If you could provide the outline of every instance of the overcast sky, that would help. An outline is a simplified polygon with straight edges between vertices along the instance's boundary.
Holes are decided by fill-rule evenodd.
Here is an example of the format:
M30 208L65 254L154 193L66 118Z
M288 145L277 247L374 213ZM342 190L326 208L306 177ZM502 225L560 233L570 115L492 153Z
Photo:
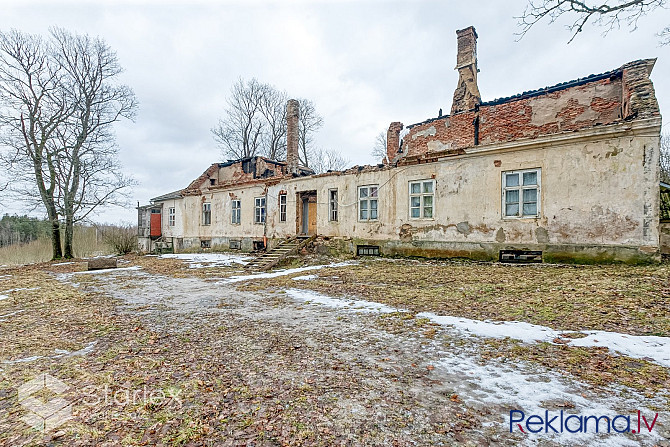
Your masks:
M267 1L169 2L56 1L41 2L0 0L0 30L15 29L44 34L54 25L104 38L115 49L125 70L122 81L133 88L141 106L136 121L118 124L116 131L123 168L140 183L132 192L132 203L147 203L150 198L185 187L212 163L224 160L209 131L222 115L231 86L240 77L270 83L294 96L312 99L325 122L315 141L320 148L338 150L353 164L377 163L370 155L377 134L395 120L408 125L437 115L440 108L448 113L456 83L456 30L474 25L478 33L479 88L484 101L614 69L631 60L659 57L652 75L662 112L670 105L670 47L660 47L655 34L670 22L670 12L661 10L639 21L637 32L624 28L602 37L602 28L590 27L568 45L570 35L563 23L540 23L518 42L516 18L522 13L527 0L455 1ZM94 219L103 222L135 222L135 208L102 210ZM21 204L10 201L0 213L25 211Z

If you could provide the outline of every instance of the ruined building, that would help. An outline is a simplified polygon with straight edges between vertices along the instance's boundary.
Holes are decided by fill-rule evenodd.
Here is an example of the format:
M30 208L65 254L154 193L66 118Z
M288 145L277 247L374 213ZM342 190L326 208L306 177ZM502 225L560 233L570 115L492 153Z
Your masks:
M175 248L216 247L250 250L291 236L319 234L340 250L369 254L520 260L524 259L573 262L652 261L660 258L659 189L659 156L661 117L650 76L656 59L634 61L610 71L505 98L483 102L477 85L477 35L473 27L458 31L457 68L459 75L450 114L407 126L397 121L389 125L386 163L315 175L297 163L297 101L288 101L288 130L286 163L258 157L213 164L185 189L154 198L149 206L139 207L140 245L148 251L156 238L173 241Z

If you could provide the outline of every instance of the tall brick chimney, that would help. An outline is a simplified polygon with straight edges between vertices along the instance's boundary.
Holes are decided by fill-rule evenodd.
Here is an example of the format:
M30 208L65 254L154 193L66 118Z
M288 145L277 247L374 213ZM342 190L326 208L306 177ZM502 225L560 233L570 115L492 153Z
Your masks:
M389 127L387 134L387 149L386 147L388 163L392 163L395 157L397 156L400 144L400 140L399 136L404 126L402 122L392 122Z
M481 103L481 99L477 84L477 61L476 50L477 34L474 27L471 26L465 29L457 31L457 46L458 50L457 59L457 64L455 68L459 73L458 85L454 93L451 114L471 110L477 105Z
M299 156L299 102L294 99L290 99L287 103L286 109L287 129L287 156L286 154L287 172L290 174L298 174Z

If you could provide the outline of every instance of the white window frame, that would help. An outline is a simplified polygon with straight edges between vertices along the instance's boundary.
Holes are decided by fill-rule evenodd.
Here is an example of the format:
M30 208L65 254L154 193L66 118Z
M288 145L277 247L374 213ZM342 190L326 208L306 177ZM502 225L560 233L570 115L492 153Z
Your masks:
M211 202L203 202L202 207L202 225L206 226L211 225L212 217L211 206Z
M379 186L375 184L371 185L359 186L357 191L358 195L358 221L366 222L379 220ZM376 217L372 218L372 204L375 203ZM362 217L363 211L366 211L366 218ZM365 196L363 196L363 191L365 191Z
M254 224L264 224L266 217L266 199L263 195L263 197L256 197L254 200Z
M287 220L287 194L284 193L279 195L279 218L280 222L286 222Z
M408 201L409 209L409 219L414 220L435 220L435 189L436 183L434 179L423 179L421 180L408 181L409 203ZM418 208L419 212L419 217L413 217L412 210ZM412 186L417 184L419 185L419 192L417 193L412 191ZM429 193L424 191L425 184L431 184L431 189ZM413 206L413 199L419 198L419 206ZM427 207L431 209L431 216L425 216ZM427 197L430 197L430 205L425 204Z
M501 180L502 190L501 210L503 219L536 219L540 217L541 213L541 168L528 169L509 171L503 171ZM535 200L536 208L536 214L524 214L524 203L534 203L532 202L524 202L524 190L536 190ZM517 203L518 207L517 215L507 215L507 197L509 192L517 191L517 201L509 204ZM524 174L534 172L536 175L536 184L524 184ZM518 185L507 185L507 176L518 174Z
M329 207L329 221L334 222L338 221L339 206L338 208L338 189L328 189Z
M172 227L176 226L175 225L176 220L175 207L169 207L168 210L168 226Z
M231 204L231 224L236 225L242 224L241 223L241 200L239 199L232 199Z

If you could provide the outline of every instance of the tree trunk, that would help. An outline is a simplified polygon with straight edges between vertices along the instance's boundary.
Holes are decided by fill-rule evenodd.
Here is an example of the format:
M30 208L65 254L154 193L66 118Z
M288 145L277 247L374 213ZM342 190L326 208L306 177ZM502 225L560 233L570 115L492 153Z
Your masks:
M73 252L73 235L74 229L73 216L69 215L70 216L66 216L65 234L64 243L64 256L66 259L70 259L74 257Z
M63 256L61 244L60 225L58 218L58 216L55 211L49 210L49 219L51 223L52 255L52 260L57 260L62 258Z

